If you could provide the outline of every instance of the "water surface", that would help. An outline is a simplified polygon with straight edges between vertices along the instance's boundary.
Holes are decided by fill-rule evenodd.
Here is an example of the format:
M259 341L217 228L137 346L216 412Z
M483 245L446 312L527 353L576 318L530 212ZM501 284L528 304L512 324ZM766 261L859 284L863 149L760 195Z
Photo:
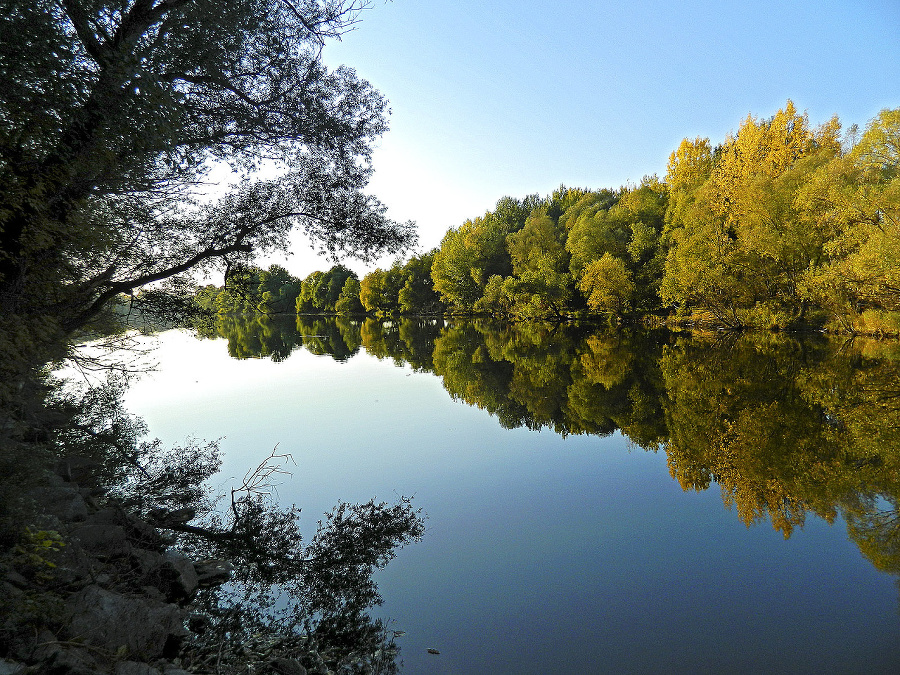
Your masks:
M378 577L385 604L377 611L407 633L399 641L407 673L900 673L897 573L900 569L900 540L895 523L900 459L897 442L897 350L887 344L814 340L693 337L626 332L414 322L388 323L235 321L219 328L226 339L199 340L173 331L159 337L159 371L132 386L127 403L164 442L224 437L222 483L254 466L276 446L298 464L279 490L279 499L302 506L307 533L336 501L412 495L428 515L426 538L405 550Z

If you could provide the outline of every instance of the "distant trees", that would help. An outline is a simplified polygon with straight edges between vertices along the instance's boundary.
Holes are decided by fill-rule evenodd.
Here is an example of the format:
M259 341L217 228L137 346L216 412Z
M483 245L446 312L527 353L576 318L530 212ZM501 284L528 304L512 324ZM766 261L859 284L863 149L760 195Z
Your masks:
M435 288L432 275L436 252L430 251L423 254L412 256L406 263L396 262L387 270L376 269L365 276L360 283L360 300L366 312L383 315L392 313L409 314L439 314L445 309Z
M835 118L815 129L790 101L770 119L745 118L735 134L716 147L706 138L684 139L671 155L665 179L647 175L636 185L590 191L562 186L547 197L502 198L493 210L447 231L438 249L374 270L357 282L336 269L312 274L304 280L297 304L298 312L364 312L375 315L452 313L489 315L517 319L563 319L602 314L620 319L654 314L733 327L786 328L808 324L845 330L900 333L900 110L884 110L859 137L854 130L842 141L840 122ZM262 303L281 307L277 294Z
M671 156L665 181L646 176L637 186L595 191L559 189L546 199L500 200L497 209L448 232L436 254L432 274L435 288L451 312L483 313L520 318L560 318L595 313L618 315L658 313L734 327L788 328L810 322L841 329L900 333L900 110L886 110L870 123L857 142L855 130L842 140L840 122L835 118L815 129L790 101L770 119L746 118L733 136L714 148L708 139L685 139ZM513 205L515 218L507 218Z
M357 281L356 274L342 265L335 265L326 272L313 272L302 281L300 292L297 297L293 308L298 314L309 313L335 312L345 287L349 280Z
M637 187L592 191L561 187L544 200L533 195L520 202L506 198L498 203L497 210L448 232L436 255L433 276L436 288L452 311L477 312L520 318L561 318L595 312L607 312L619 315L635 310L649 312L661 309L657 292L664 255L661 240L668 188L655 177L647 177ZM600 302L595 291L600 277L600 262L605 256L625 272L617 278L636 278L623 297L623 288L615 291L622 302ZM511 204L518 205L515 221L507 218ZM593 262L592 272L587 282L584 277ZM588 299L594 294L593 305Z

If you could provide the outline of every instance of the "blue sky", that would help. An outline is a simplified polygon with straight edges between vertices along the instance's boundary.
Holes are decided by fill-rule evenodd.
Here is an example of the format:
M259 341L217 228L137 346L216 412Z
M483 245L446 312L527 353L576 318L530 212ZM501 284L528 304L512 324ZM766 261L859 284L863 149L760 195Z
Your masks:
M718 143L748 115L771 117L789 98L817 124L837 114L846 128L854 122L862 127L882 109L900 107L900 0L785 1L779 0L706 1L554 2L547 0L498 1L375 0L355 30L325 48L326 63L352 66L391 101L391 130L379 142L371 191L387 203L391 217L418 222L422 250L438 245L446 230L487 211L504 195L547 194L561 184L591 188L616 187L654 173L664 176L668 155L684 137L702 136ZM326 260L309 256L306 243L299 241L287 267L300 276L330 266ZM351 264L360 273L367 268Z

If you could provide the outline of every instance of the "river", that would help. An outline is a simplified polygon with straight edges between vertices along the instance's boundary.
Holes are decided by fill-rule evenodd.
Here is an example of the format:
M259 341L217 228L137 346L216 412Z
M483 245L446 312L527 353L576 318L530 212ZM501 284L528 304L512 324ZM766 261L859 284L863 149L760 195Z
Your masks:
M128 408L145 419L152 435L174 445L190 437L223 438L224 466L212 482L224 487L277 449L294 460L278 491L278 500L302 507L305 533L339 500L355 502L411 496L427 515L425 539L404 549L377 578L385 603L374 611L399 632L405 673L900 673L900 619L897 580L900 569L900 529L895 522L900 483L898 348L894 343L719 335L428 322L366 322L233 320L203 340L171 330L155 337L157 369L133 383L126 397Z

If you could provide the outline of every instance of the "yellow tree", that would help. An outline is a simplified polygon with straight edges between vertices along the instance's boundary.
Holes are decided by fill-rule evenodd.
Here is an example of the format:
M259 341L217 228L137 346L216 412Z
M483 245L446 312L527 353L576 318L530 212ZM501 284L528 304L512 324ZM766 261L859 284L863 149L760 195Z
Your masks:
M840 155L839 124L836 118L815 129L811 129L806 114L799 114L791 101L771 118L763 121L748 115L737 132L713 153L706 140L684 141L670 159L668 178L673 196L667 216L666 242L671 246L661 293L668 304L689 302L715 312L732 314L735 324L760 323L783 326L804 318L806 305L798 287L805 273L821 265L831 230L804 210L796 200L797 193L819 167Z
M579 283L579 288L585 296L589 307L595 311L609 312L615 315L621 315L629 309L635 292L635 286L630 273L622 260L606 252L600 259L589 262Z
M866 328L866 317L876 310L900 311L900 109L882 111L868 126L859 143L844 157L838 158L820 169L797 197L798 202L836 232L826 247L831 259L819 269L810 270L805 276L805 291L810 298L819 302L843 318L846 328ZM900 325L894 317L893 330L900 330Z

